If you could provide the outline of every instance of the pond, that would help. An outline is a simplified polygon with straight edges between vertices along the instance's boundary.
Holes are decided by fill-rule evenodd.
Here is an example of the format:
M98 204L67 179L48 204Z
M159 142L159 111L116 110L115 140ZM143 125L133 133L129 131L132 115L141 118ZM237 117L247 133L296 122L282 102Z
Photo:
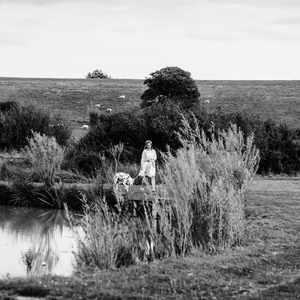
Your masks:
M0 278L7 277L22 277L30 275L39 276L49 274L67 276L71 275L74 269L75 261L73 252L76 251L76 238L68 224L64 210L44 210L32 208L17 208L0 206Z

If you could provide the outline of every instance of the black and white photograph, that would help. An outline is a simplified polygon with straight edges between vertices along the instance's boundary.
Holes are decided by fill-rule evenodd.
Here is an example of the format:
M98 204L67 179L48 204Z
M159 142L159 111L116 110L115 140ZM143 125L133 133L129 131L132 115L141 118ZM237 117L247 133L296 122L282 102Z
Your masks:
M194 299L205 300L300 300L300 0L0 0L0 300L176 300Z

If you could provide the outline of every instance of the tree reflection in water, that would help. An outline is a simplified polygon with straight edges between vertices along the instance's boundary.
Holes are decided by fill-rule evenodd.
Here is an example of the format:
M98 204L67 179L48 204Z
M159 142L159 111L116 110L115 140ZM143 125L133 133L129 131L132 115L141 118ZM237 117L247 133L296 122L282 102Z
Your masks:
M62 235L64 227L68 226L68 222L64 210L45 210L21 208L0 207L0 228L4 230L9 234L13 236L16 240L25 239L30 241L30 247L22 251L20 258L26 268L27 274L34 275L42 275L52 273L59 260L57 244L57 241Z

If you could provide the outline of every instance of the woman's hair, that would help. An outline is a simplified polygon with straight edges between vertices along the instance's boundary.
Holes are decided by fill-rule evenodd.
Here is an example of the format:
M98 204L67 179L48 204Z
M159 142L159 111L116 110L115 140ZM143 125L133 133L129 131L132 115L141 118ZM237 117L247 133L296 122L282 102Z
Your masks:
M150 144L152 148L152 141L150 140L146 140L145 143L144 149L146 149L146 147L149 143Z

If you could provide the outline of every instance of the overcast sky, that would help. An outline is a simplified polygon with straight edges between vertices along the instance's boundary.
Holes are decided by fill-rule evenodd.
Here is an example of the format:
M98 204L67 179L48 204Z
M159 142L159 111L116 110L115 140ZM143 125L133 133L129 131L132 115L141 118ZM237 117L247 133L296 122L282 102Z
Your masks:
M145 78L151 72L165 66L178 66L191 72L193 77L199 79L300 79L300 0L97 0L0 0L0 76L37 77L84 77L88 71L100 68L115 78Z

